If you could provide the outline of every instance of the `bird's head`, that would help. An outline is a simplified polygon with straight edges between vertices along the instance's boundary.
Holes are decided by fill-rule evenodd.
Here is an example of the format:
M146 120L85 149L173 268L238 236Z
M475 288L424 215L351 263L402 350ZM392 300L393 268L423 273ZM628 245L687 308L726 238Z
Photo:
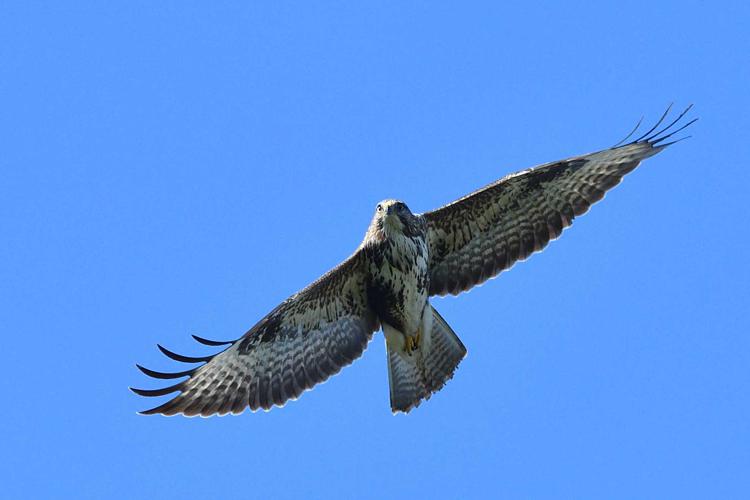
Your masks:
M418 217L413 214L404 202L392 199L388 199L382 201L376 205L375 212L368 233L370 237L376 236L382 238L386 238L404 234L410 236L415 235L419 230L420 226Z

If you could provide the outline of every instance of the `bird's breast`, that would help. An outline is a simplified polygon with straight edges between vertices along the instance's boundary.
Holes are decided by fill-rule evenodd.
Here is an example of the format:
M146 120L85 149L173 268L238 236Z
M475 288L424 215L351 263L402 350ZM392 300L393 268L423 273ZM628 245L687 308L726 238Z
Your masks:
M390 325L407 334L413 334L419 327L424 309L427 303L429 288L428 257L427 245L423 238L402 237L384 242L379 248L373 249L370 265L370 275L369 298L371 304L383 322Z

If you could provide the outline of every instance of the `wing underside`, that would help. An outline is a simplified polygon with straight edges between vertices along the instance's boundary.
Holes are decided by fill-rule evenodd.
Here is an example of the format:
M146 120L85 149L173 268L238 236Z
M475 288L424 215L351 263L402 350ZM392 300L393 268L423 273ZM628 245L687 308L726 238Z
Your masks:
M237 341L219 342L196 337L200 343L212 346L228 346L225 350L213 356L199 357L182 356L159 346L160 350L171 359L186 363L205 363L195 368L173 373L158 372L138 366L145 374L158 379L189 378L170 386L155 390L131 389L138 394L149 397L179 393L167 402L141 413L172 415L176 414L209 416L215 414L240 413L248 407L254 411L260 408L267 410L298 398L303 392L324 381L360 356L379 325L368 305L361 253L358 253L304 290L286 300Z
M625 145L581 156L546 164L508 176L448 205L423 215L427 223L430 252L431 295L457 294L485 281L543 248L573 222L574 218L583 214L595 203L603 198L607 191L615 186L644 159L656 154L673 142L664 142L696 120L677 126L690 108L688 108L663 129L658 129L667 117L669 108L654 127L637 139Z

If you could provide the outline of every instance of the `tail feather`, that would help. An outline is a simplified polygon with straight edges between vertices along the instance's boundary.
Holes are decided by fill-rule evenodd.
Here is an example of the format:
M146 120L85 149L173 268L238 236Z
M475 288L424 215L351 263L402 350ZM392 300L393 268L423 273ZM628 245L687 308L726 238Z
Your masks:
M433 307L433 322L429 347L425 354L425 374L427 386L432 392L436 392L442 388L447 381L451 379L455 370L462 359L466 356L467 350L461 341L452 329L437 311Z
M432 315L431 327L417 350L410 355L404 352L403 345L398 336L386 330L386 341L388 354L391 407L393 412L407 412L420 404L422 400L429 399L432 394L440 390L452 376L459 363L466 355L466 349L455 333L435 309L431 307Z
M389 345L388 352L390 396L392 413L409 411L420 404L423 399L428 399L432 393L427 387L421 368L418 364L416 356L409 357L405 354L392 350Z

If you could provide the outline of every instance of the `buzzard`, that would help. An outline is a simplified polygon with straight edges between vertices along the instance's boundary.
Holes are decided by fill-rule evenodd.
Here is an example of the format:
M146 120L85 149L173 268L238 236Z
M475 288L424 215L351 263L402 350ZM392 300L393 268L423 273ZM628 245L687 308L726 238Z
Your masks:
M696 120L677 126L690 108L659 130L671 110L671 105L654 127L640 137L624 145L620 145L634 135L640 124L622 141L610 149L541 165L506 177L439 209L415 215L403 201L389 199L379 203L362 243L348 259L276 307L240 338L225 343L193 336L200 344L225 347L219 354L201 357L182 356L158 345L166 356L178 362L201 365L184 371L162 373L136 365L144 374L159 379L184 379L161 389L131 389L138 395L150 397L179 393L171 399L143 414L206 416L280 407L336 373L361 355L375 332L382 328L386 342L391 408L394 413L410 411L443 387L466 354L466 347L428 300L433 295L456 295L490 279L548 244L642 161L678 141L664 142Z

